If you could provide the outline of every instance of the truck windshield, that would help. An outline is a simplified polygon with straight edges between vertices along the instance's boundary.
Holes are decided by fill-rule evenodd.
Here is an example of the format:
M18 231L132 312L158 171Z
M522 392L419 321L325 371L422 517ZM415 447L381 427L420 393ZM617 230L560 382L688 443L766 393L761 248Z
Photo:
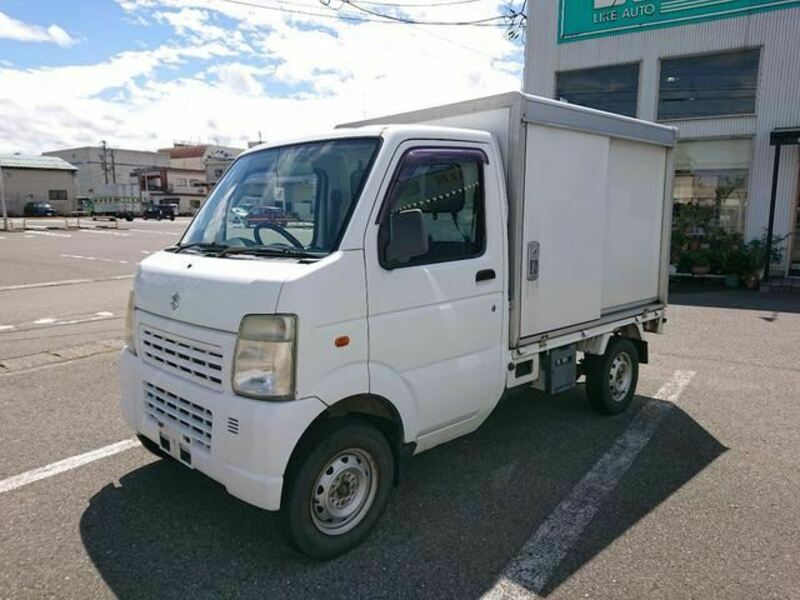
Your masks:
M262 150L237 159L215 188L196 218L187 230L178 247L197 252L213 251L221 256L235 254L268 254L273 250L279 254L322 256L335 250L360 194L380 142L379 138L348 138L299 144Z

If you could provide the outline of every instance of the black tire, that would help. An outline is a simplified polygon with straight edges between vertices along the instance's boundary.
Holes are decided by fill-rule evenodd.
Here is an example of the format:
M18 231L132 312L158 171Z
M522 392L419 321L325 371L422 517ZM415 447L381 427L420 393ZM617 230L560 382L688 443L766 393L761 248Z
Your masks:
M635 394L638 378L639 356L636 346L629 338L621 337L612 337L603 355L586 355L586 392L591 407L597 412L608 415L615 415L621 413L627 408ZM630 379L624 374L624 380L629 381L627 385L621 385L619 380L614 377L620 373L619 369L622 364L629 371Z
M386 508L393 484L394 456L385 436L375 428L360 420L352 418L340 418L323 423L304 439L291 461L286 475L282 499L281 516L285 532L290 542L302 553L312 558L323 560L331 559L352 549L365 539ZM331 518L330 524L321 522L328 513L324 512L328 496L335 493L349 495L343 510L352 502L359 517L341 525L341 531L334 533L321 529L338 526ZM374 491L368 504L365 500L358 501L360 490L364 488L367 499L371 485L352 486L338 475L360 471L365 469L371 473L370 482L374 481ZM373 462L352 462L353 467L341 466L352 456L351 451L363 452ZM336 473L335 465L340 469L327 488L322 479ZM314 509L323 516L311 515ZM341 491L344 484L347 491Z
M170 221L174 221L175 220L175 216L174 214L169 216L170 220Z
M137 433L137 437L141 443L144 448L154 455L160 458L168 458L168 455L162 451L158 444L154 442L145 436Z

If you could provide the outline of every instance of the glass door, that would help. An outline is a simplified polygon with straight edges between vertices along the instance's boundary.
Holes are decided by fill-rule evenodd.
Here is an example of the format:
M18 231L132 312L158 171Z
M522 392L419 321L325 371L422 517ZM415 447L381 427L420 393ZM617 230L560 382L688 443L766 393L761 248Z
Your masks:
M791 251L789 263L789 277L800 277L800 184L799 186L794 215L794 228L791 237Z

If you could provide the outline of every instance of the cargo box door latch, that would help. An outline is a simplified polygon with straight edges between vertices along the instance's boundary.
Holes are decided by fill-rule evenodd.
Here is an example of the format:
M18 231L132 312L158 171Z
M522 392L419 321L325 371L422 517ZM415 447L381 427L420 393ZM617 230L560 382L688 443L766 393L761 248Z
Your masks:
M528 268L527 277L528 281L534 281L538 280L539 276L540 243L537 241L533 241L528 243Z

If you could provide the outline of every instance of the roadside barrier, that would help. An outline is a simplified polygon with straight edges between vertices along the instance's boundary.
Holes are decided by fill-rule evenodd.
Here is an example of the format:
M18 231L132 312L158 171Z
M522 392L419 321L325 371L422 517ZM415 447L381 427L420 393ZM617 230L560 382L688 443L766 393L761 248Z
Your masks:
M8 217L6 229L2 225L2 220L0 220L0 230L8 232L19 231L65 230L88 229L120 229L119 220L113 217L91 217L87 215L69 215L71 216L47 217Z

